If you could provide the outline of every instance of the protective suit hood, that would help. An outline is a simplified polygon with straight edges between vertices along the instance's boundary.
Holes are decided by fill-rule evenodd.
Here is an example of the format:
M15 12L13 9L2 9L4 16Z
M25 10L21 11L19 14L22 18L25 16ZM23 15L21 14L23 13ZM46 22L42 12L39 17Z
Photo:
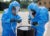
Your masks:
M7 13L10 13L12 12L12 8L17 6L20 7L20 4L16 1L12 1L14 2L10 3L8 10L9 11L11 11Z
M38 5L36 3L32 3L28 6L28 10L31 10L32 9L36 11L37 14L39 11Z
M33 18L31 11L30 13L31 9L36 11L36 16L35 14L36 18L39 14L39 8L37 4L36 3L32 3L28 6L29 16L31 15L31 18Z

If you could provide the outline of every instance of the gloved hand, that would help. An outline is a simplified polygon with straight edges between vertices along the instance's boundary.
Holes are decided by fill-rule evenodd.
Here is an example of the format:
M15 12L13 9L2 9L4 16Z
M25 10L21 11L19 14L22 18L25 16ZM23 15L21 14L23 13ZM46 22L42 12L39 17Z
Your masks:
M38 26L38 22L34 22L32 23L34 26Z
M16 22L20 23L21 21L22 20L12 19L11 18L10 22Z
M11 19L10 22L16 22L16 20L15 19Z
M20 20L15 20L19 23L22 21Z

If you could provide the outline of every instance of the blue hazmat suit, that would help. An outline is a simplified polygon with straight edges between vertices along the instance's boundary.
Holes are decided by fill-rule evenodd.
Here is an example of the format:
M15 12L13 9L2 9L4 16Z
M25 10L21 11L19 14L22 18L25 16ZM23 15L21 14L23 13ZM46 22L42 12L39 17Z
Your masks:
M15 32L17 24L17 22L10 22L10 21L12 18L18 20L18 21L22 21L21 17L20 17L17 13L15 17L12 13L12 8L17 6L20 7L20 4L16 1L12 1L14 2L11 2L8 9L4 10L4 12L2 16L2 25L3 31L2 32L2 36L16 36L16 32Z
M42 8L38 8L38 6L35 3L32 3L28 7L29 12L32 9L36 11L36 14L33 19L33 18L29 15L30 24L32 25L31 28L34 28L35 29L35 36L43 36L45 30L45 25L48 22L49 19L48 10L47 8L44 8L42 7ZM35 23L36 22L36 23ZM36 25L35 25L36 24Z

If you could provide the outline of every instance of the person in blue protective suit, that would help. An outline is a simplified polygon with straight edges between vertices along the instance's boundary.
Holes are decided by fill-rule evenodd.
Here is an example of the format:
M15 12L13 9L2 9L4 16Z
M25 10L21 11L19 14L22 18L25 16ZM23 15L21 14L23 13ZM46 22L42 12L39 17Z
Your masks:
M12 1L14 2L11 2L8 9L6 10L4 10L4 12L2 16L2 27L3 29L2 36L16 36L16 32L15 32L17 24L17 23L21 23L22 21L21 17L18 15L19 10L20 8L20 4L16 1Z
M30 20L34 18L35 14L37 15L38 12L39 14L39 9L36 3L31 3L28 7L29 14L28 19L29 21L28 22L30 23ZM35 10L32 10L33 9ZM36 11L36 12L35 13L35 11ZM34 15L34 16L33 17L33 15Z
M35 29L35 36L43 36L45 29L45 25L48 21L49 17L48 16L48 9L46 8L39 8L37 4L33 3L32 3L28 6L29 14L29 22L32 26L30 27Z

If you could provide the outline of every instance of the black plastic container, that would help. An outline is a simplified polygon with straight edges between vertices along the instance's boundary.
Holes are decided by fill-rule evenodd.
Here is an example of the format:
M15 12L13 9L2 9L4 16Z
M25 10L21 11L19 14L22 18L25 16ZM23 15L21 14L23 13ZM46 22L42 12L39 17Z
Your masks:
M19 28L18 26L17 32L17 36L35 36L35 30L29 26L20 26Z

